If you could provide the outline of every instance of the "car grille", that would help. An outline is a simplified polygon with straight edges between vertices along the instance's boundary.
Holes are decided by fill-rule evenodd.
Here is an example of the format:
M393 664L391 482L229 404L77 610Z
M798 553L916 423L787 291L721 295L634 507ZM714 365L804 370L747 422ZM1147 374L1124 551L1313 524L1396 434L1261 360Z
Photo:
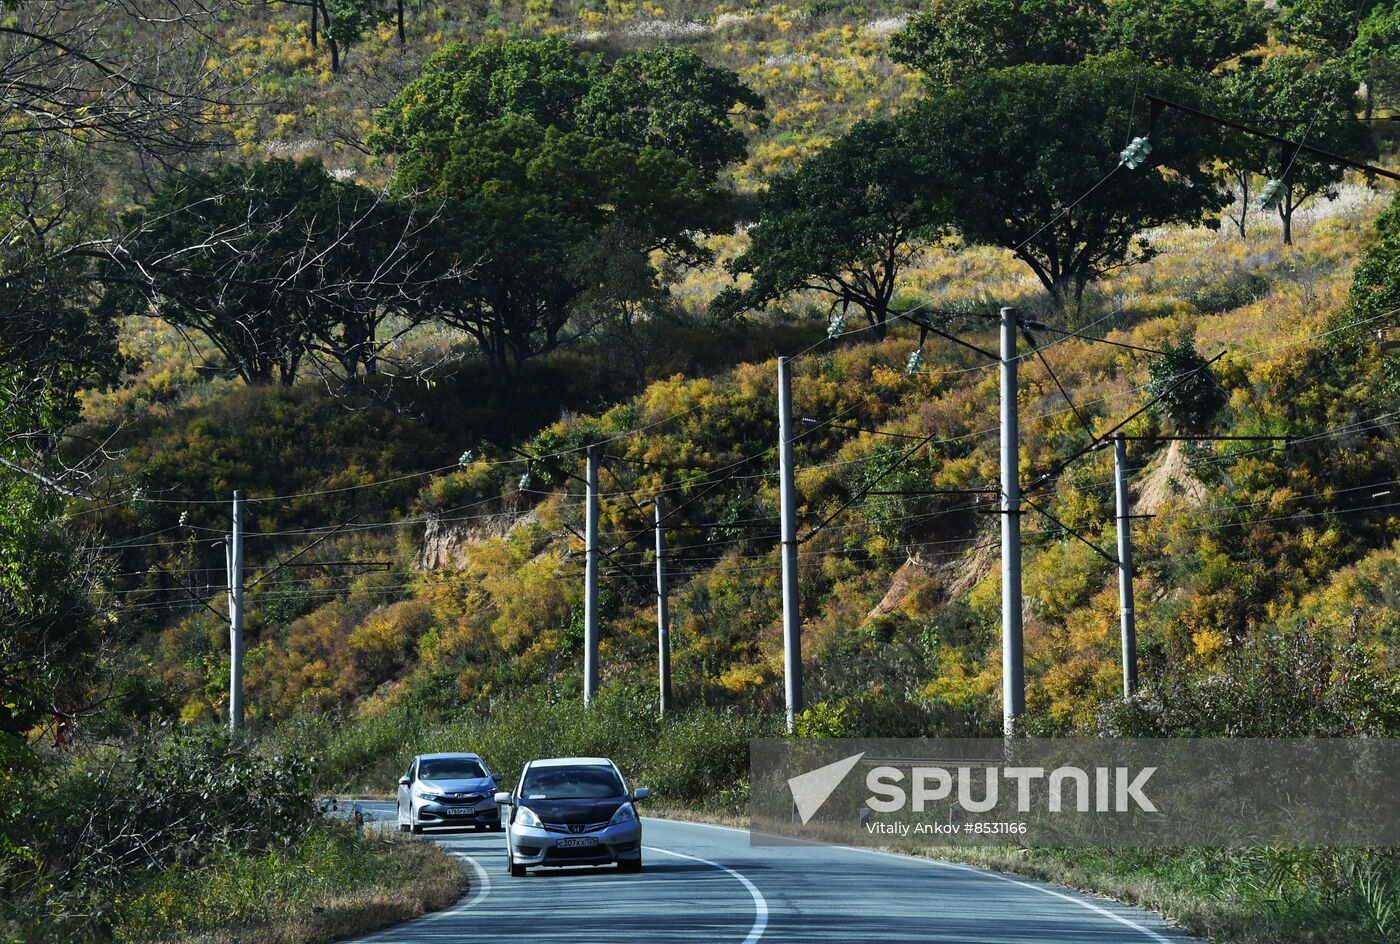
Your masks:
M550 832L575 835L594 832L604 828L609 824L604 821L593 823L583 824L581 829L578 828L579 824L568 824L544 823L543 828Z
M444 794L442 800L437 801L446 804L466 804L475 803L483 799L484 795L480 793L455 793L451 794Z

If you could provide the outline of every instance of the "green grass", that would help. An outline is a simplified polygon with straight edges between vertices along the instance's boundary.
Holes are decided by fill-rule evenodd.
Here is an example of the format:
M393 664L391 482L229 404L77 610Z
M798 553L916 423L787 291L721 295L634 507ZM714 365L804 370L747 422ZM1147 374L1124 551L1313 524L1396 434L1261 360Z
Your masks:
M114 937L122 942L280 942L284 944L319 944L385 927L449 905L466 891L467 880L460 868L437 845L375 832L358 833L346 823L327 823L293 847L251 855L229 853L198 869L170 868L139 895L119 907Z
M1085 849L939 848L903 851L1020 874L1103 895L1154 910L1191 933L1225 944L1284 944L1290 942L1350 944L1393 944L1400 941L1400 855L1394 850L1339 850L1257 847L1237 849Z
M586 712L577 698L552 701L540 695L520 696L488 712L436 718L402 703L378 715L347 723L301 717L283 726L275 735L284 745L316 757L320 786L324 791L360 795L386 795L415 754L436 751L469 751L481 754L492 770L503 773L508 787L528 759L547 756L607 756L616 761L632 784L648 786L660 802L735 814L746 811L749 740L779 734L778 715L742 713L724 708L699 706L659 718L650 691L611 687Z

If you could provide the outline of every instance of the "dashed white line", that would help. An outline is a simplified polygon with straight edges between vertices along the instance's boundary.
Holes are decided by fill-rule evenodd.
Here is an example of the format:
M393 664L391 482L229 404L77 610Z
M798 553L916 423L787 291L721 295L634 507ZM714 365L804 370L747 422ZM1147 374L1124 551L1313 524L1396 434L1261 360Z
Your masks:
M731 867L706 859L657 847L645 846L646 851L659 853L698 862L729 874L744 886L753 899L755 914L754 922L748 934L741 944L756 944L762 937L767 926L769 914L766 900L756 886L744 875Z

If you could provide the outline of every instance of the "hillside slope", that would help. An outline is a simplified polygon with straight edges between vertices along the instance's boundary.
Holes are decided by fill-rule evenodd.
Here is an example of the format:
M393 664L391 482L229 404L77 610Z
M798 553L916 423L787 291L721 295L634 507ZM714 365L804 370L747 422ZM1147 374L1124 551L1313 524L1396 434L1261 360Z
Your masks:
M603 683L645 689L656 676L648 498L664 490L677 514L670 532L675 679L679 703L769 706L781 695L773 361L762 360L658 381L605 407L572 413L522 440L535 463L493 446L452 471L461 441L430 420L421 445L384 425L376 455L408 449L384 466L321 467L304 479L335 490L328 498L269 500L252 506L260 567L323 538L301 562L384 561L383 565L282 571L249 596L255 645L249 661L249 709L262 725L305 711L374 715L402 702L433 713L485 710L528 689L568 701L580 694L582 444L605 442L601 529L605 546ZM1226 351L1215 373L1229 400L1212 429L1234 435L1290 435L1290 445L1132 443L1134 495L1154 517L1136 523L1140 644L1147 684L1183 666L1207 671L1248 639L1294 627L1371 647L1378 668L1396 669L1388 617L1354 619L1355 606L1390 608L1334 573L1345 566L1380 567L1400 527L1382 493L1400 468L1389 434L1392 391L1382 363L1339 320L1351 266L1380 198L1354 192L1286 251L1265 231L1249 242L1198 231L1166 233L1161 258L1104 285L1088 332L1151 349L1194 334L1203 352ZM843 733L994 732L999 722L999 592L994 519L963 498L871 495L839 513L802 545L802 594L810 701L844 706ZM916 339L903 333L873 344L857 333L833 343L796 327L769 335L770 351L796 353L795 409L818 423L798 441L801 530L813 528L883 473L880 491L981 488L996 482L996 372L971 352L931 340L916 377L902 370ZM1027 520L1027 655L1031 722L1045 732L1089 729L1118 686L1116 581L1108 563L1045 516ZM1028 477L1089 442L1079 416L1102 432L1146 403L1147 357L1127 349L1068 338L1050 345L1022 370L1022 466ZM165 689L194 693L180 704L187 719L220 710L220 624L199 612L166 630L154 659ZM1111 457L1100 451L1069 467L1037 501L1055 519L1106 548L1113 545ZM1034 297L1000 254L981 250L960 261ZM857 432L854 427L936 439L899 462L911 442ZM1163 417L1146 413L1127 427L1135 436L1170 430ZM995 344L986 322L971 315L961 331L984 345ZM550 370L582 370L598 350L562 356ZM159 451L190 448L174 439L139 457L160 468Z

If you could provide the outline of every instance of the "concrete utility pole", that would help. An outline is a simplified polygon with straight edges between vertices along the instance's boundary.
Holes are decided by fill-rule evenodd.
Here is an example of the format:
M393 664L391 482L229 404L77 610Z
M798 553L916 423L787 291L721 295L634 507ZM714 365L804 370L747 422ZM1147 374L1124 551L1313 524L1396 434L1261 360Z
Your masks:
M1024 711L1023 648L1019 462L1017 321L1015 308L1001 308L1000 337L1000 461L1002 504L1001 508L1003 713L1004 732L1008 737L1016 732L1017 719Z
M666 566L666 551L663 521L665 512L662 495L657 495L653 503L655 514L655 549L658 634L659 710L663 716L672 709L671 672L671 659L669 637L670 620Z
M786 720L788 733L793 733L795 715L802 711L802 666L801 621L799 606L795 479L793 452L793 424L790 358L778 357L779 452L781 541L781 571L782 579Z
M598 577L598 532L599 446L591 445L587 451L586 492L586 547L584 633L584 705L590 704L596 696L599 682L598 656L599 652Z
M243 492L235 490L233 499L232 530L226 545L230 630L230 681L229 722L230 730L235 732L244 725L243 679L243 658L244 652L243 629Z
M1124 698L1130 697L1135 690L1137 679L1133 577L1130 500L1127 484L1125 436L1120 432L1114 436L1113 449L1114 453L1118 564L1120 599L1121 646Z

